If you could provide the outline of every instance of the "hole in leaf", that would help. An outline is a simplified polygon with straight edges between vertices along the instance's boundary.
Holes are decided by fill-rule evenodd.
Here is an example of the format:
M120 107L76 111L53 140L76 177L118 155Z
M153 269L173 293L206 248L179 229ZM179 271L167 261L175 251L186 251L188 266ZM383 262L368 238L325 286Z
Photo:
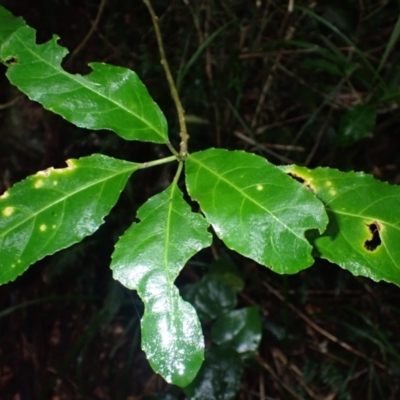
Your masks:
M300 183L304 184L305 181L306 180L297 175L291 172L289 172L288 175L290 176L294 179Z
M18 61L17 58L13 57L8 57L5 61L6 65L13 65L17 64Z
M370 224L366 224L368 227L372 235L372 237L370 240L366 240L364 243L364 247L369 251L374 251L381 244L381 240L379 232L381 229L380 225L376 222L374 222Z
M289 172L288 175L295 180L303 185L309 190L313 193L315 193L314 189L312 187L307 180L292 172Z

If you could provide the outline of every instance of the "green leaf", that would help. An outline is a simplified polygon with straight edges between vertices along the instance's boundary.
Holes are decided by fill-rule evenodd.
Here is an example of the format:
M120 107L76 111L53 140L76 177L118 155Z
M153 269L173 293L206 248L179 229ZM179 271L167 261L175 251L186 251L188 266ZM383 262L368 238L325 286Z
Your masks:
M353 42L339 29L333 24L331 22L315 13L314 11L309 8L305 7L296 6L296 8L302 11L306 14L313 18L320 23L326 26L349 46L351 46L354 51L358 56L365 66L374 76L374 80L378 80L382 86L386 86L385 83L377 71L368 59L365 53L356 46L354 42Z
M262 335L262 330L258 307L249 307L241 309L235 310L220 316L214 324L211 332L213 342L219 345L224 345L236 350L237 352L246 356L254 355L260 343Z
M184 387L191 382L196 375L203 361L204 345L200 323L193 307L181 298L174 282L180 271L191 256L211 243L211 236L207 231L208 224L200 214L192 213L189 206L182 198L182 193L174 182L167 190L151 198L138 210L137 217L142 222L133 224L124 234L116 245L111 266L114 278L130 289L136 289L145 304L145 310L142 322L142 346L153 369L164 377L167 381Z
M244 282L238 269L229 256L223 252L222 254L220 253L218 259L212 262L209 268L209 274L216 279L220 279L231 287L234 292L237 293L241 292L244 288Z
M207 219L212 225L216 233L228 247L264 265L271 266L277 273L295 273L311 265L313 261L311 254L312 247L304 237L304 232L311 229L324 230L328 220L322 203L305 188L264 159L256 155L239 151L230 151L219 149L211 149L191 154L186 161L187 186L190 196L198 202Z
M373 131L376 121L376 111L373 107L365 105L358 105L353 108L344 114L340 120L338 134L338 142L343 145L350 145L364 138Z
M191 303L195 308L201 320L206 321L212 320L216 318L220 315L235 308L237 301L236 291L232 288L230 284L220 277L214 276L210 274L206 274L202 279L192 284L185 285L181 291L183 298Z
M378 68L378 72L380 72L383 67L386 63L388 57L390 53L393 49L400 36L400 15L397 20L396 24L392 32L389 40L387 44L383 55L380 61Z
M308 58L301 62L301 66L302 68L306 68L316 72L317 73L322 72L326 72L334 76L337 76L342 77L344 74L336 64L330 61L322 59L316 59Z
M181 290L182 297L191 303L195 308L199 317L202 322L212 320L225 313L235 308L237 303L237 293L243 290L244 283L235 264L230 259L227 255L221 254L217 260L213 261L209 267L209 271L197 282L185 285Z
M6 9L0 6L0 48L7 38L19 28L26 25L24 20L22 18L18 18L14 16Z
M296 166L290 166L283 169L297 176L323 201L329 216L329 223L326 231L314 239L314 244L321 257L339 265L356 275L365 276L377 281L382 280L394 283L400 286L400 221L397 214L400 209L400 187L376 180L372 176L357 172L344 172L327 168L319 168L312 170Z
M80 241L85 237L96 231L117 200L128 178L140 165L111 158L103 155L93 155L76 160L67 160L68 167L61 169L55 169L51 168L29 177L25 180L16 184L0 197L0 283L5 283L13 280L27 269L29 265L46 256Z
M204 50L210 45L213 40L229 26L235 21L233 20L220 27L214 32L206 38L203 42L191 57L184 67L180 69L177 77L176 84L178 91L181 86L185 76L193 65L195 65L198 59Z
M207 351L205 361L199 373L191 384L184 389L185 394L189 400L230 400L234 399L240 387L242 372L243 374L243 365L240 355L235 351L230 348L214 347Z
M135 73L126 68L118 67L102 63L90 63L93 72L85 76L70 74L61 68L61 61L69 51L57 44L57 36L45 44L37 45L35 41L35 30L29 27L21 27L2 46L0 52L0 59L14 61L8 65L7 78L31 99L40 102L46 109L59 114L69 121L80 127L92 129L105 129L112 130L125 139L164 143L168 140L167 131L167 124L163 114Z
M395 86L397 87L388 88L382 95L379 99L378 101L379 103L392 102L392 104L387 105L390 106L396 107L398 106L394 103L400 102L400 91L399 87Z

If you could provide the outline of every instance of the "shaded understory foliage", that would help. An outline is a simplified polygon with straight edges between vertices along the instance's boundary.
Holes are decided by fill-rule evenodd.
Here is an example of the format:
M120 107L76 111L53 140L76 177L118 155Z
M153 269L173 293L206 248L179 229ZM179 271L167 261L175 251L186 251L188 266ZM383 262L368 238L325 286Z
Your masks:
M177 79L190 125L192 150L213 146L254 151L278 164L292 162L313 167L318 165L365 171L398 184L397 135L392 134L397 124L398 75L395 51L385 56L385 49L396 26L395 4L351 3L344 6L329 3L320 8L286 12L287 4L231 1L189 3L156 1L170 62ZM51 259L42 260L25 276L1 290L2 318L2 389L6 394L27 393L45 397L51 394L66 398L123 398L166 391L165 384L151 373L140 350L138 323L142 312L139 300L112 281L108 269L112 245L130 223L132 209L137 209L147 197L165 187L171 176L168 167L159 178L159 171L147 170L132 181L108 221L93 237ZM257 357L246 366L240 390L242 398L257 398L263 394L273 398L315 398L322 396L333 398L395 398L398 390L398 344L395 340L398 290L392 286L354 277L323 261L294 277L277 276L238 255L231 254L232 262L240 271L245 284L237 306L259 305L263 318L263 341ZM16 102L1 111L1 190L35 170L63 164L64 159L98 152L138 161L164 156L165 149L138 143L127 143L105 132L82 132L19 95L2 80L1 103ZM173 110L168 100L168 91L159 62L149 18L140 1L130 6L115 2L109 4L99 26L87 45L66 67L84 74L87 63L94 59L131 67L138 73L166 113L173 132L177 132ZM47 40L55 30L70 49L76 48L92 22L98 6L92 2L75 5L60 1L45 9L20 2L8 6L15 14L24 15L30 25L39 27L40 40ZM212 261L224 254L224 246L218 242L212 249L199 254L177 280L181 287L205 275ZM212 334L206 320L203 328L207 338ZM371 122L364 115L374 116Z

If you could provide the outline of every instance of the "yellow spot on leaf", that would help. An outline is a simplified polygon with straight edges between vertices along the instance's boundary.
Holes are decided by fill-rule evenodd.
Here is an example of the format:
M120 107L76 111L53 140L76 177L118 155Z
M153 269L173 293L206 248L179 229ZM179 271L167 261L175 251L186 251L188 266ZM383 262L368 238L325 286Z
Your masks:
M42 232L46 231L47 227L45 224L41 224L43 225L40 225L39 230Z
M52 225L52 229L55 229L56 227L56 225Z
M70 159L66 161L68 167L66 168L68 169L72 169L76 167L75 163L73 162L76 160ZM60 171L62 171L61 169Z
M3 215L7 217L12 215L14 211L14 207L6 207L3 211Z
M333 196L334 196L338 193L337 192L336 190L332 188L333 189L330 189L329 193Z
M53 169L52 167L49 168L45 170L41 171L40 170L37 174L37 175L41 175L47 177L48 177Z
M63 168L53 169L54 173L63 174L76 168L76 166L74 162L76 160L71 159L70 160L66 160L67 167L65 168ZM55 185L57 184L57 181L53 181L56 182ZM54 186L54 183L53 184Z
M329 187L330 186L332 186L332 182L331 181L327 181L326 180L325 185Z
M43 186L43 180L39 179L41 180L37 180L34 185L35 188L39 188Z
M256 188L258 191L262 191L264 187L262 186L264 185L258 184L257 184Z
M9 192L4 192L0 197L2 199L4 199L8 197L9 196Z
M57 186L58 182L58 180L57 182L56 180L52 182L53 186Z

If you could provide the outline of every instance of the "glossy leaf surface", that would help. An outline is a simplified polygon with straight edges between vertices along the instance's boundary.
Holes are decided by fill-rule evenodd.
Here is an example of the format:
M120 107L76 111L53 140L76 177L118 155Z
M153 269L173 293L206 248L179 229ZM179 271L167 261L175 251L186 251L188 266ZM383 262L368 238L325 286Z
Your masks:
M222 253L217 260L213 261L209 267L209 271L198 281L186 285L181 289L182 297L191 303L195 308L199 317L202 322L213 320L219 316L234 309L237 303L237 293L243 290L244 283L235 264L230 259L228 256Z
M191 400L230 400L234 399L240 387L242 372L243 374L243 364L240 355L234 350L230 348L216 347L212 347L206 354L206 359L201 369L193 382L189 386L184 389L187 398Z
M182 299L174 282L180 271L191 256L211 243L211 236L207 230L208 224L200 214L193 213L187 203L183 200L181 191L174 182L167 190L151 198L138 210L137 217L141 222L133 224L124 234L116 245L111 266L115 278L128 288L137 290L145 305L145 310L142 322L142 346L153 369L164 377L167 381L184 387L194 379L203 361L204 343L200 324L194 308Z
M311 265L313 261L311 254L312 247L304 236L304 232L311 229L324 230L327 222L327 217L322 203L305 188L264 159L256 155L240 151L229 151L221 149L211 149L191 154L186 161L186 171L188 191L191 197L198 202L207 219L212 225L216 233L228 247L264 265L269 266L277 273L295 273Z
M262 330L258 307L248 307L240 309L234 310L219 317L212 327L212 338L213 342L219 345L224 345L234 349L239 353L246 356L253 355L256 351L260 343L262 335Z
M67 161L68 167L61 169L48 169L29 177L25 180L16 184L0 197L0 283L5 283L13 280L27 269L29 265L46 256L80 241L85 237L96 231L117 200L129 177L140 165L115 159L102 155L94 155L79 159Z
M305 184L324 202L329 216L329 222L327 230L321 235L314 238L314 244L320 256L329 260L357 275L365 276L377 281L382 280L395 283L400 286L400 219L399 215L400 205L400 187L376 180L371 176L363 173L349 172L345 173L334 169L320 168L313 170L295 166L288 166L285 170L305 180Z
M233 309L237 303L237 294L229 284L219 277L213 276L211 274L207 274L198 281L192 284L186 285L182 290L182 296L194 306L200 319L203 321L210 321L222 314Z
M134 72L128 69L101 63L93 63L89 64L93 70L89 75L83 76L66 72L61 66L61 62L68 52L65 48L58 45L56 36L45 44L37 45L35 39L35 30L29 27L21 27L7 39L0 50L0 58L5 61L14 60L8 65L7 78L31 99L40 102L45 108L62 116L67 120L80 127L92 129L106 129L111 130L127 140L137 140L161 143L167 142L167 125L164 115L152 99L147 90Z
M22 18L18 18L12 15L9 11L4 8L0 6L0 47L6 39L20 27L25 26L25 22Z

